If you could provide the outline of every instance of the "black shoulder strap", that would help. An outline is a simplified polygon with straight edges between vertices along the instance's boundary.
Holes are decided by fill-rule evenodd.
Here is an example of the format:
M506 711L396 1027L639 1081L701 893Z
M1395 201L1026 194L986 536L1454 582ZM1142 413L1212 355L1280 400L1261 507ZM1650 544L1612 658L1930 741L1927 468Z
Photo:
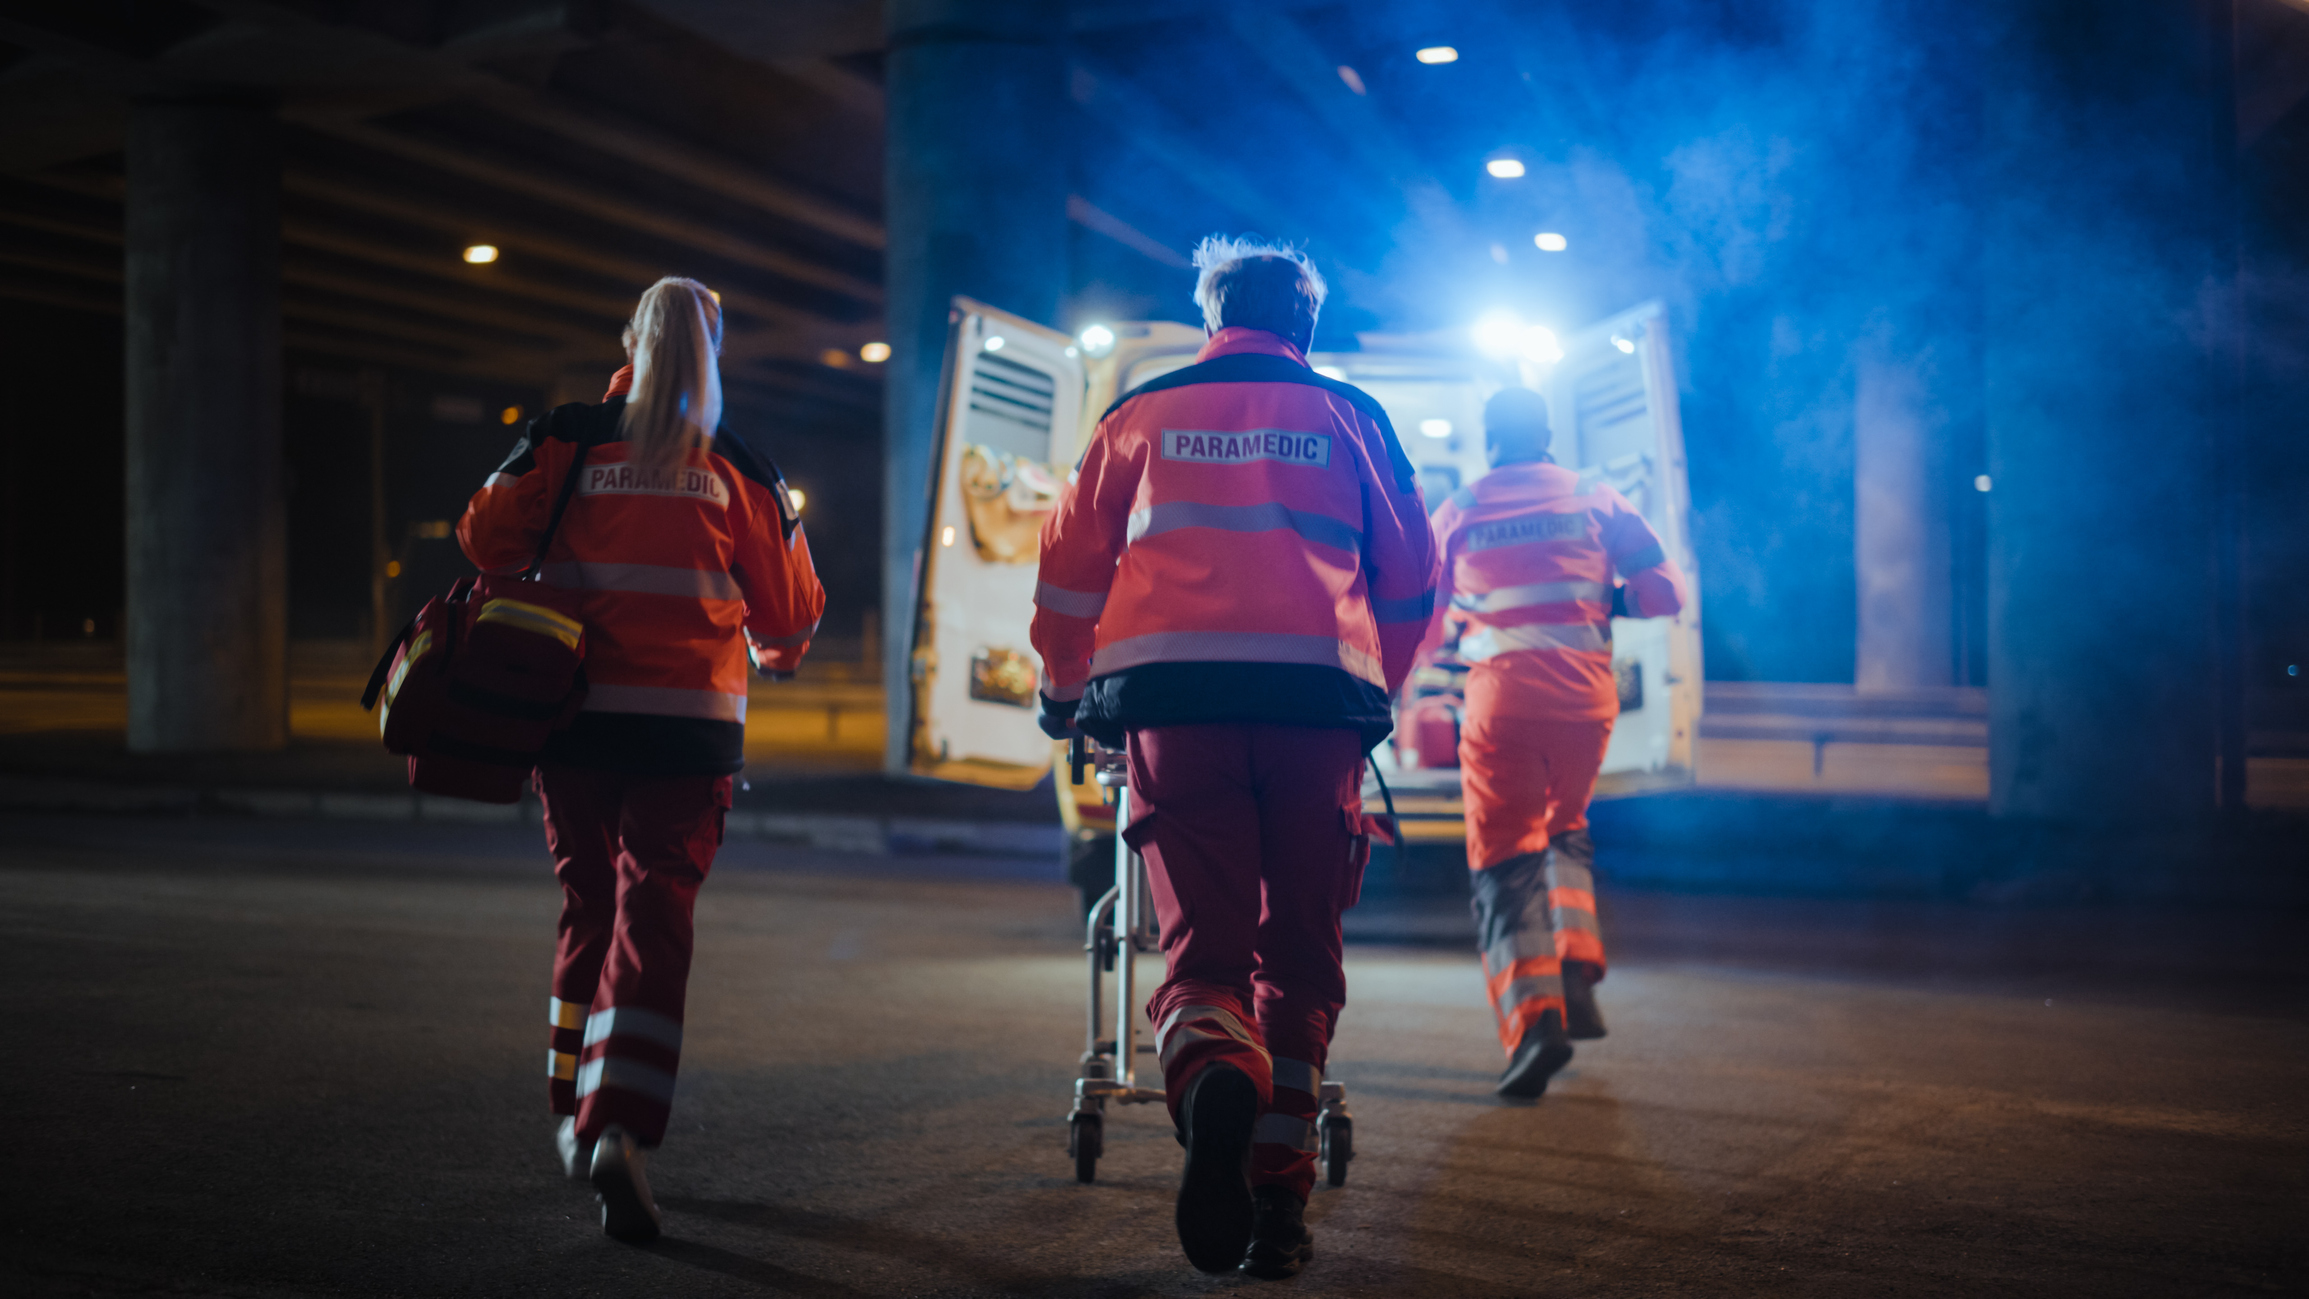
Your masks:
M573 460L558 494L548 525L542 536L532 561L523 575L523 581L536 579L547 551L558 530L565 512L572 498L590 447L586 442L579 441Z
M1117 398L1102 416L1102 421L1130 400L1155 392L1206 383L1262 382L1291 383L1321 388L1348 401L1378 425L1400 492L1414 492L1417 477L1383 407L1365 391L1343 381L1331 379L1290 358L1264 353L1235 353L1190 365L1153 378Z

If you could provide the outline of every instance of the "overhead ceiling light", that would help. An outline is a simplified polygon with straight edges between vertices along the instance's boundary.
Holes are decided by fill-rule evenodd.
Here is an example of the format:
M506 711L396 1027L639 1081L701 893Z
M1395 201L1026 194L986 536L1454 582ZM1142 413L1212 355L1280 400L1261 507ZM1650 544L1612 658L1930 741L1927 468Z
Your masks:
M859 358L868 363L877 364L887 361L891 354L890 344L880 341L873 341L860 346Z
M1078 336L1080 345L1087 354L1093 357L1102 357L1112 350L1116 342L1116 336L1110 327L1095 323L1084 328Z
M1450 420L1438 418L1429 418L1420 421L1419 430L1425 436L1435 439L1449 438L1453 431L1453 426Z
M474 244L463 249L463 260L470 264L484 264L493 262L499 258L499 250L496 246L485 244Z
M1509 262L1509 252L1503 243L1493 243L1490 247L1490 253L1492 260L1499 264L1504 265Z
M1452 63L1458 60L1459 52L1453 47L1440 45L1418 49L1414 57L1423 64L1435 65Z
M1623 335L1614 334L1610 340L1615 348L1625 354L1634 354L1636 346L1633 340Z
M807 495L803 489L789 485L787 489L787 495L796 514L800 514L806 506Z
M1347 378L1347 372L1338 366L1314 366L1315 373L1332 380L1344 382Z
M984 341L983 347L986 352L998 352L1006 345L1006 339L999 335L988 336Z
M1550 252L1561 252L1567 249L1569 243L1563 234L1555 232L1542 232L1535 235L1534 243L1540 250Z
M1367 95L1367 87L1355 68L1347 65L1339 65L1336 71L1343 84L1353 93L1359 96Z
M1492 159L1486 163L1486 170L1492 177L1505 179L1519 178L1525 175L1525 165L1519 160L1510 158Z
M852 356L846 351L835 348L830 348L822 351L819 358L821 362L829 367L839 369L847 368L852 363Z

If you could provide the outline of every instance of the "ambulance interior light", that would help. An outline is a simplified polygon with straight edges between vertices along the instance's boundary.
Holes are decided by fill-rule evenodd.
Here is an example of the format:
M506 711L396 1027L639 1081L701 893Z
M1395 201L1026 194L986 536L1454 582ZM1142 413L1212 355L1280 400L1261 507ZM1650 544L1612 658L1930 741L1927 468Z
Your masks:
M992 335L985 339L983 345L984 350L988 352L998 352L1006 345L1006 339L1000 335Z
M1086 354L1095 358L1108 354L1115 347L1116 335L1111 328L1103 324L1094 323L1083 329L1078 338L1081 347Z
M1347 380L1347 372L1340 367L1326 365L1314 367L1316 373L1330 379L1343 382Z
M1550 252L1562 252L1568 249L1568 238L1559 232L1546 231L1538 233L1534 236L1534 244L1540 250Z
M1434 439L1442 439L1450 437L1454 429L1450 420L1439 418L1428 418L1421 421L1418 429L1424 436Z
M1624 335L1614 334L1610 340L1615 348L1625 354L1633 354L1636 349L1634 341Z
M1543 326L1526 324L1512 313L1503 310L1489 313L1478 319L1472 330L1474 341L1484 354L1495 359L1517 358L1539 364L1551 364L1562 359L1563 354L1554 331Z

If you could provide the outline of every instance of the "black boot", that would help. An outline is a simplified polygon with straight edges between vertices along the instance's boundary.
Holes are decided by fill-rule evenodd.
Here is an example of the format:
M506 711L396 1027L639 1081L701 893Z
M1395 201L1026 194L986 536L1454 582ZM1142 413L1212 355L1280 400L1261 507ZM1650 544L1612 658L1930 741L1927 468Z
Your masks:
M1232 1066L1213 1063L1191 1080L1181 1111L1181 1132L1188 1155L1176 1206L1176 1223L1180 1241L1189 1261L1200 1271L1217 1274L1235 1269L1244 1258L1252 1235L1253 1205L1248 1170L1252 1133L1260 1105L1254 1082Z
M1285 1186L1265 1185L1254 1188L1254 1214L1250 1245L1238 1268L1245 1275L1265 1279L1285 1279L1296 1275L1313 1254L1312 1237L1303 1224L1304 1203Z
M1587 962L1566 960L1561 964L1566 1010L1566 1035L1573 1041L1601 1039L1607 1035L1607 1031L1595 998L1594 987L1599 977L1596 967Z
M1516 1099L1535 1099L1544 1094L1550 1078L1572 1059L1573 1049L1553 1011L1542 1013L1539 1023L1528 1029L1495 1089L1499 1096Z

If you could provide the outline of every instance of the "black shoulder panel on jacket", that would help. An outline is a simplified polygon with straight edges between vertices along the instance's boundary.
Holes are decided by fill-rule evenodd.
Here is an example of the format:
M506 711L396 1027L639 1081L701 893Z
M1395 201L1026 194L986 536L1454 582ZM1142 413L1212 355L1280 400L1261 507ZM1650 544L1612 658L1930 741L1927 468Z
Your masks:
M800 521L775 463L759 453L743 438L725 427L717 430L711 449L741 475L768 490L779 510L783 536L789 542Z
M625 399L619 397L598 405L580 402L564 404L534 418L497 472L516 477L525 475L536 466L535 449L548 440L576 443L581 446L592 447L616 440Z
M1416 475L1383 407L1367 393L1353 385L1315 373L1311 368L1285 357L1262 353L1235 353L1186 366L1149 380L1117 398L1102 416L1102 421L1130 400L1155 392L1206 383L1267 382L1292 383L1321 388L1346 400L1374 421L1382 433L1388 457L1401 491L1407 493L1415 491Z

